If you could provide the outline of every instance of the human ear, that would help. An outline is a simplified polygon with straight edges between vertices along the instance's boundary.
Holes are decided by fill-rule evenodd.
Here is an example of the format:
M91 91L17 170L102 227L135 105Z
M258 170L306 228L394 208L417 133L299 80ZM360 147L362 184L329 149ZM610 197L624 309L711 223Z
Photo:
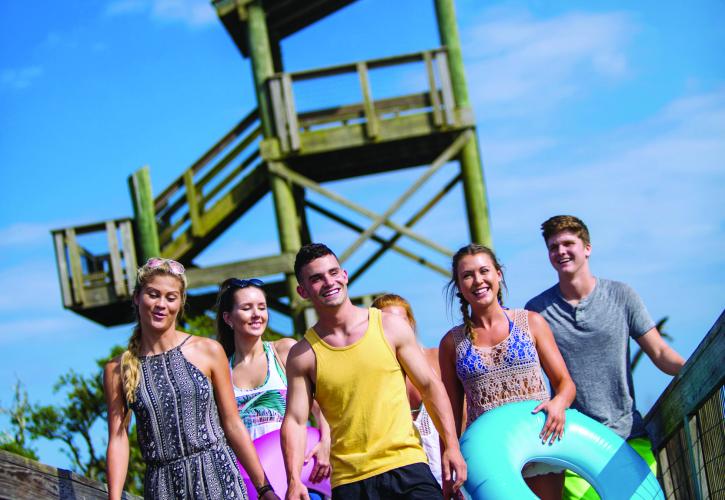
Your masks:
M306 299L308 299L308 295L307 295L306 291L303 286L298 284L298 285L296 288L297 293L299 294L301 298Z

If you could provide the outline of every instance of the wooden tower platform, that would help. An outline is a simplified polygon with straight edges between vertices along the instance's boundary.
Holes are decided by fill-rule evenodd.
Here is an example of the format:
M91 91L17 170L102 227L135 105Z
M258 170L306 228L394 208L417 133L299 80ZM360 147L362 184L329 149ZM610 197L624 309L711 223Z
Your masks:
M177 259L187 267L190 288L189 303L192 311L200 312L213 305L213 294L207 290L229 276L281 276L269 286L270 306L292 318L294 333L304 328L304 305L295 293L294 256L302 244L312 241L306 213L314 211L360 234L353 244L338 255L343 263L367 241L377 242L379 249L356 269L349 269L351 281L355 281L389 249L446 276L452 250L415 231L412 227L453 188L462 183L471 240L490 245L489 216L474 121L465 80L453 0L434 0L441 46L415 53L289 73L282 66L280 42L286 37L350 4L352 0L217 0L213 2L220 19L244 57L251 59L258 106L155 197L152 193L149 168L145 167L131 174L129 182L135 216L52 231L64 306L101 324L109 326L133 321L130 299L136 267L153 255ZM194 264L194 259L269 192L273 198L281 253L202 269ZM414 183L385 209L370 209L348 199L324 185L330 181L355 178L428 164ZM300 86L316 86L343 75L360 83L357 102L299 111L296 102ZM394 222L391 217L436 174L455 161L458 167L430 200L403 224ZM425 85L407 93L375 99L377 78L403 67ZM82 242L91 235L107 243L107 252L91 253ZM409 240L442 258L443 265L402 245ZM351 211L371 221L367 228L342 215ZM319 202L321 197L344 211Z

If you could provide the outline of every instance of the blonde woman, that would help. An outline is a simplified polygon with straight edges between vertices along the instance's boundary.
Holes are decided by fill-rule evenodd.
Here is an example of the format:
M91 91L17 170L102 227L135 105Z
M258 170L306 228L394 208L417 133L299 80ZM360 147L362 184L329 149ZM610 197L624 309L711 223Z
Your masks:
M131 409L136 417L138 441L146 466L144 485L144 499L246 499L246 491L235 461L235 454L248 472L261 498L277 498L268 483L247 431L238 416L223 348L216 341L191 335L177 330L176 323L186 300L186 281L183 265L173 260L152 257L138 271L133 296L138 322L129 341L128 350L107 364L104 373L104 387L108 410L108 426L107 471L109 500L120 499L125 481L129 457L128 423Z
M406 387L414 424L418 430L424 450L428 459L428 464L438 483L442 485L440 445L439 435L423 403L422 396L406 376ZM417 336L416 321L409 303L405 298L395 294L385 294L376 298L371 307L399 316L406 320ZM440 370L438 358L438 348L426 348L420 346L427 363L436 375L440 378Z

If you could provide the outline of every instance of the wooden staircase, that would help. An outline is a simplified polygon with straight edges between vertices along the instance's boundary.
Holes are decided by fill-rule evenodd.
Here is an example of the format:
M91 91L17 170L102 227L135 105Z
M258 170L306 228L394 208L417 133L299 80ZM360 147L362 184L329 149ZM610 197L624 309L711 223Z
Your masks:
M434 0L443 47L420 52L289 73L282 68L280 40L351 3L347 0L214 0L219 17L244 56L250 56L258 106L155 197L152 192L149 169L145 167L133 173L129 179L134 216L52 231L64 306L105 326L133 321L130 299L137 266L153 255L182 261L188 271L190 312L201 312L214 304L212 288L228 276L273 276L268 288L271 306L292 318L295 332L304 327L305 305L296 294L292 259L301 245L313 240L306 216L309 210L358 233L356 241L339 254L344 263L369 240L379 244L378 250L349 272L353 282L390 250L445 276L452 251L412 228L457 185L462 184L472 240L490 245L488 214L473 117L468 101L452 0ZM201 269L193 260L269 193L273 201L279 238L280 253ZM427 165L418 179L384 210L370 209L352 201L324 186L326 182ZM459 163L437 193L402 224L391 218L433 175L450 170L452 161ZM317 96L337 90L340 77L351 83L351 96L317 105L304 100L304 89L314 88ZM402 245L407 239L416 243L415 252ZM359 222L360 216L370 221L368 228ZM342 214L356 213L356 221Z

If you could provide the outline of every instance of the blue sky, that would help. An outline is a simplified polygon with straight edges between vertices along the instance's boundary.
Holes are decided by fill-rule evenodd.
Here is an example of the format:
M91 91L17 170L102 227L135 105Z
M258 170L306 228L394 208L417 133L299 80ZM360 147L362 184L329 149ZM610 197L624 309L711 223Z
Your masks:
M486 2L458 0L457 8L469 89L475 111L491 210L494 244L506 268L510 306L517 306L555 282L538 229L541 221L556 213L574 213L588 222L593 238L592 268L597 275L630 283L641 294L653 317L670 316L667 330L675 339L673 346L687 357L723 310L725 182L725 32L721 28L725 5L719 1L675 2ZM0 202L0 346L2 350L0 404L10 404L12 380L21 379L34 401L59 401L51 386L70 367L87 374L112 345L126 342L130 327L102 328L62 308L49 229L132 215L126 179L134 169L149 164L156 194L254 107L249 61L243 60L208 4L193 0L124 0L104 2L29 3L11 0L0 5L0 179L5 189ZM362 0L283 42L285 67L298 70L423 50L439 46L432 0ZM352 293L394 291L409 297L417 314L422 342L432 346L458 318L448 312L441 292L446 280L392 255L356 284ZM277 252L270 200L265 199L196 260L203 266ZM418 169L329 186L368 207L385 207L415 179ZM460 190L454 192L415 229L452 249L468 242ZM640 408L648 409L669 381L646 360L634 375ZM340 250L355 239L353 234L313 217L314 236ZM40 443L42 461L66 467L68 463L54 444ZM311 90L310 99L345 90L329 86ZM425 199L418 196L395 219L402 220ZM367 245L350 262L358 262L373 246ZM392 83L407 85L409 74Z

